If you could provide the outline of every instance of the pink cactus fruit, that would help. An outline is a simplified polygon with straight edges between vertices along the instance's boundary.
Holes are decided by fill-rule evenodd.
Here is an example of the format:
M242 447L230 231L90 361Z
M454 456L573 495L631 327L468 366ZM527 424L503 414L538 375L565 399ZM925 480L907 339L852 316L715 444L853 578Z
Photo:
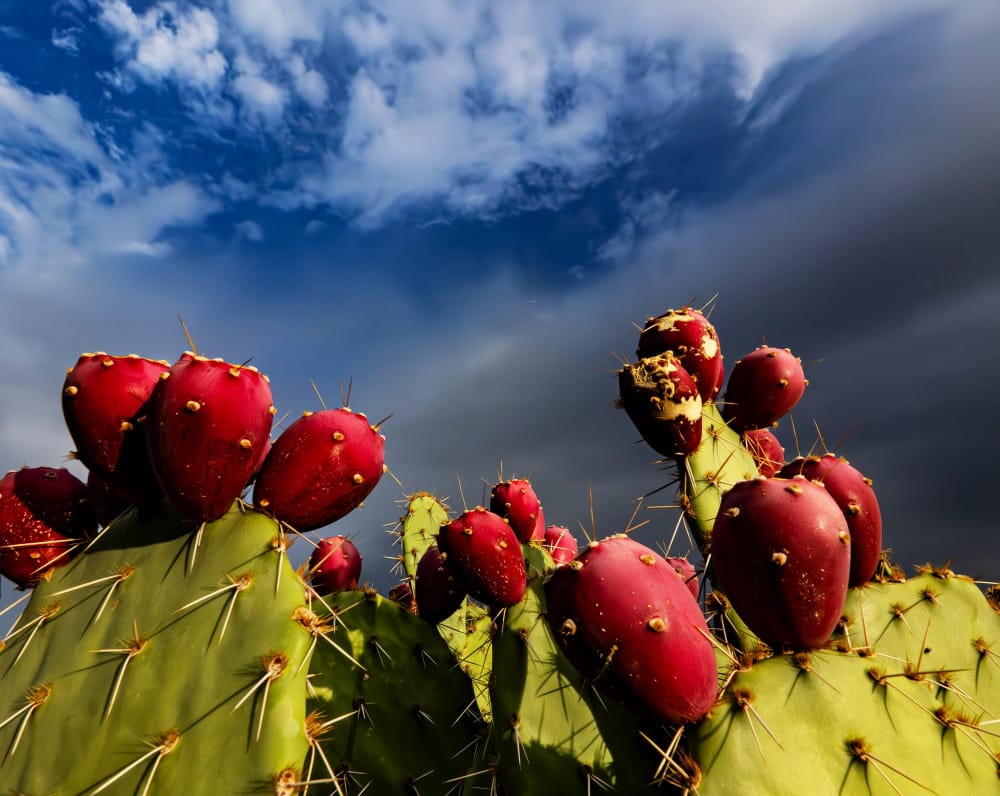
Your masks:
M842 511L825 488L798 475L793 478L760 478L736 483L723 497L712 533L711 556L718 584L749 628L769 645L800 650L820 648L827 642L840 619L846 597L850 570L850 536Z
M415 583L417 611L420 616L432 624L438 624L453 614L461 605L466 596L466 591L452 575L446 564L446 557L435 544L427 548L417 565Z
M527 479L513 479L495 484L491 491L490 510L501 517L507 520L520 542L527 543L534 541L541 542L544 538L545 529L544 512L534 489Z
M618 372L620 396L619 404L626 412L646 442L661 455L669 457L686 456L697 450L702 438L702 401L695 382L677 358L668 353L640 360L636 365L627 364Z
M697 601L699 592L699 581L697 572L693 564L685 557L667 557L666 561L674 570L685 584L693 596Z
M630 708L655 721L678 725L699 721L710 709L717 696L717 667L707 625L699 605L680 578L663 557L623 534L590 544L570 565L557 569L546 584L546 616L561 649L583 676Z
M801 362L789 349L773 348L765 345L755 350L735 363L730 374L722 408L724 418L736 432L773 425L793 408L801 398L808 383L805 377Z
M578 553L578 542L569 529L563 526L551 525L545 528L543 546L550 554L556 567L564 566L574 559Z
M336 535L322 539L310 556L308 574L312 586L319 595L328 595L356 589L362 569L362 557L354 543L342 535Z
M466 512L441 528L437 538L438 547L445 554L448 568L453 576L473 598L497 608L513 605L520 601L526 590L526 565L519 541L508 523L496 513L479 506Z
M759 473L765 477L772 477L780 470L784 463L785 450L776 436L769 428L759 428L744 431L742 435L743 444L750 453L753 458Z
M851 587L862 586L871 579L878 565L882 546L882 520L879 505L870 479L864 476L845 459L828 452L820 457L800 457L787 464L780 472L781 477L787 478L800 474L809 480L821 482L843 513L851 539L851 563L849 583Z
M64 468L27 467L7 473L0 481L0 574L23 588L32 586L53 567L67 562L80 541L93 536L96 531L96 521L88 504L85 484Z
M724 379L724 364L719 339L714 327L703 313L691 307L685 307L679 310L670 309L662 315L648 318L641 332L636 353L639 359L657 356L670 350L678 358L697 384L699 393L703 403L713 400L721 389Z
M62 394L63 413L76 448L76 456L89 470L96 472L130 503L137 503L160 492L150 463L145 432L141 424L146 422L151 394L161 375L169 370L169 363L136 356L111 356L102 352L82 354L75 365L67 371Z
M306 413L288 428L276 439L255 480L253 498L255 505L300 532L316 529L338 520L359 506L375 487L384 473L384 437L370 424L363 413L355 413L346 407Z
M262 448L267 445L274 413L269 382L256 368L236 365L186 352L159 380L150 399L150 412L146 427L151 461L160 487L181 515L194 522L208 522L222 516L242 493L260 458Z

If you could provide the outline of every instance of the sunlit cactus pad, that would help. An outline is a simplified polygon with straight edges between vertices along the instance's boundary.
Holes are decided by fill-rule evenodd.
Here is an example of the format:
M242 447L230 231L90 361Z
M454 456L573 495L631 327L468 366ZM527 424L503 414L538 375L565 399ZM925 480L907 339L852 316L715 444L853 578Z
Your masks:
M198 533L172 515L134 510L112 524L87 552L40 583L0 653L0 777L4 790L36 796L91 794L269 794L283 792L279 784L297 781L308 747L304 728L307 661L312 636L294 617L305 602L305 588L285 558L276 523L263 515L236 507Z

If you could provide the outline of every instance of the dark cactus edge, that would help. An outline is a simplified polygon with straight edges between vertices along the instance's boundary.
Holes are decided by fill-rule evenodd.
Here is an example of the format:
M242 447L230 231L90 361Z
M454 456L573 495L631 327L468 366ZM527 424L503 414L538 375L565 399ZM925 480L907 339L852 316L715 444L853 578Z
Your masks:
M656 417L657 450L676 466L685 524L707 565L699 568L701 605L717 670L716 699L698 719L671 727L605 687L613 651L589 680L566 656L565 623L552 623L546 591L604 541L583 545L575 562L554 561L543 541L540 504L514 542L497 535L506 558L521 550L526 574L523 595L502 609L461 593L433 600L419 591L438 587L419 565L430 549L438 562L461 541L462 517L431 493L409 494L395 530L401 581L387 597L366 585L330 594L289 564L287 551L298 535L264 509L238 498L223 516L203 524L181 516L165 501L147 501L113 518L67 562L44 573L0 647L0 791L33 796L257 794L278 796L416 794L696 794L700 796L1000 793L1000 594L946 568L920 567L910 578L883 553L869 581L848 590L833 635L812 650L767 644L741 618L717 582L711 558L715 520L735 484L760 477L753 456L724 417L721 363L706 363L719 344L711 325L710 350L688 353L717 382L701 382L701 417L696 449L675 450L693 434L663 431L669 410ZM699 313L686 310L651 321L659 338L677 327L690 347L705 336ZM418 615L420 604L435 606L434 622Z

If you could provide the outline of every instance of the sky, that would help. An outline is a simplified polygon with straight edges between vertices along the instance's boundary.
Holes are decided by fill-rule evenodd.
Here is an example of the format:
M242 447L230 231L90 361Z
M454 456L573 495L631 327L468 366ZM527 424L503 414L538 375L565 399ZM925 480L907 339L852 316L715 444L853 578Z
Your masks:
M530 476L550 522L601 537L627 528L639 498L671 479L615 404L620 359L634 357L636 325L671 308L710 301L727 366L765 340L800 355L811 383L803 400L776 431L789 453L813 448L818 435L874 481L893 557L908 568L929 560L993 582L1000 577L993 486L1000 478L1000 311L1000 6L988 0L690 2L569 2L242 0L209 3L76 0L35 3L0 0L0 468L67 466L81 476L59 406L64 373L84 350L175 359L188 346L176 318L182 316L202 354L253 363L270 376L278 417L321 408L312 383L332 407L350 384L350 407L385 422L386 462L402 487L386 476L361 508L319 533L351 536L365 557L363 577L388 588L393 526L406 492L433 491L457 510L477 504L498 476ZM677 522L669 487L646 499L633 521L636 537L653 547L670 538ZM0 605L17 594L3 581Z

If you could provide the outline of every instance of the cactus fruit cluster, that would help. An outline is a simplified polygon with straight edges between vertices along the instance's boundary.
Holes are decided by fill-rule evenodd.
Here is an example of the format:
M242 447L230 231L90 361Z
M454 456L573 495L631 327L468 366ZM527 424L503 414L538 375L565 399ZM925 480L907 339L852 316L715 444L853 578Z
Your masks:
M924 567L910 579L883 553L882 520L872 482L846 460L826 451L789 460L772 428L799 402L807 383L800 361L788 350L762 346L734 364L726 384L720 336L703 312L686 306L648 319L639 336L637 359L618 372L619 401L645 441L676 470L683 524L705 563L647 547L625 532L581 543L565 525L548 525L536 488L525 478L499 479L487 504L456 512L428 491L409 494L394 534L400 579L385 597L363 580L361 555L349 537L315 533L353 511L376 486L386 466L380 429L346 407L306 414L271 440L274 411L269 381L255 369L185 352L173 365L154 359L86 354L68 371L61 400L78 459L90 470L86 484L62 468L23 468L0 479L0 573L30 592L20 615L0 644L0 789L29 796L211 794L577 794L959 794L1000 793L1000 633L996 594L945 568ZM314 548L298 572L289 564L288 547L299 538Z

